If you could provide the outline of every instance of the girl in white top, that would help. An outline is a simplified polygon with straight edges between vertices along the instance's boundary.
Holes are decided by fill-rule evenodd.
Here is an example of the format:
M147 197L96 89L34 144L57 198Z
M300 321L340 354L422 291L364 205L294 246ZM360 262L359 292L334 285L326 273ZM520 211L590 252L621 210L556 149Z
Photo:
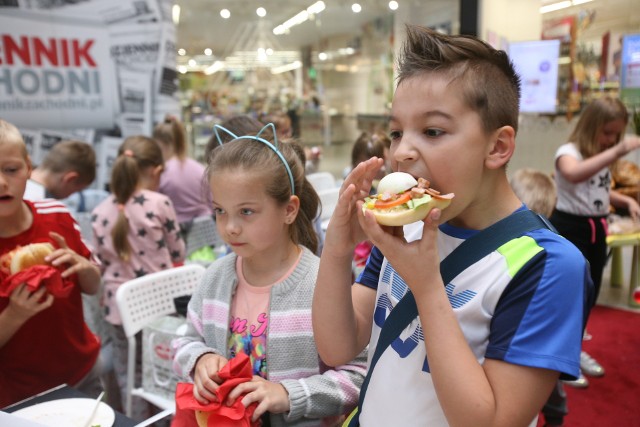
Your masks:
M557 200L556 207L550 219L552 223L562 235L577 246L589 262L597 300L606 259L607 245L606 241L607 229L607 217L610 205L627 209L632 217L636 219L640 217L640 207L635 199L611 190L611 174L609 167L617 160L640 146L640 138L632 135L623 135L628 123L629 116L626 108L620 100L609 97L605 97L593 101L584 109L577 124L569 138L569 142L559 147L555 157L555 179L557 190ZM600 376L605 371L591 358L584 351L580 361L583 371ZM594 369L585 369L585 364Z
M640 207L635 199L611 190L611 174L609 167L617 160L640 146L640 138L631 135L623 136L628 122L628 112L620 100L609 97L605 97L594 101L585 108L567 143L558 148L555 158L555 178L558 194L556 208L550 219L562 235L572 241L585 255L590 262L597 296L601 280L602 270L606 256L606 219L611 205L628 209L632 217L636 218L640 217ZM573 223L566 227L565 222Z

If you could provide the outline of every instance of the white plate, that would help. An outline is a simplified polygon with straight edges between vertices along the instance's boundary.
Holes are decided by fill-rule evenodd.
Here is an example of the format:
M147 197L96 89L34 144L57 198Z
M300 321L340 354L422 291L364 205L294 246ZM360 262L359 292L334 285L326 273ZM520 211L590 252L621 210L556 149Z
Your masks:
M47 426L58 427L84 427L95 404L95 400L87 398L72 398L49 401L38 404L13 412L12 414L19 417L40 423ZM92 421L91 426L110 427L114 424L115 416L113 409L106 404L101 402Z

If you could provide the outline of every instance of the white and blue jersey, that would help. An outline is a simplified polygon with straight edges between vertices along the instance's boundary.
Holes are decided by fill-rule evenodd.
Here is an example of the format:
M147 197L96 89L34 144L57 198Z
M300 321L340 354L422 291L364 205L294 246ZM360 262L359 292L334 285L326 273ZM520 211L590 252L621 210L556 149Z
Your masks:
M513 364L559 371L564 379L579 376L579 359L583 329L589 310L593 290L587 265L581 253L569 241L547 229L540 229L511 240L465 270L444 286L463 333L480 364L487 358L500 360ZM361 425L411 425L446 426L447 422L440 406L432 383L420 320L416 318L382 354L372 374L360 417ZM366 267L356 282L378 290L368 357L373 355L381 329L391 310L408 290L407 285L375 246ZM444 223L437 234L441 260L477 231L457 228ZM422 221L405 227L405 236L408 242L422 237Z

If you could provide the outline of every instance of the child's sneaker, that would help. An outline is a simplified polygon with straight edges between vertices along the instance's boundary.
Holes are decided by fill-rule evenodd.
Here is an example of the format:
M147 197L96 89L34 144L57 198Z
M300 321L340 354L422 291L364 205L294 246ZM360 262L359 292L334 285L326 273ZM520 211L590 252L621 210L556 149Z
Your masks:
M603 376L605 372L603 367L593 358L586 352L582 351L580 355L580 367L582 372L587 375L594 377L599 377Z
M586 388L589 386L589 382L582 372L580 372L580 376L575 380L568 380L562 381L566 384L572 387L577 388Z

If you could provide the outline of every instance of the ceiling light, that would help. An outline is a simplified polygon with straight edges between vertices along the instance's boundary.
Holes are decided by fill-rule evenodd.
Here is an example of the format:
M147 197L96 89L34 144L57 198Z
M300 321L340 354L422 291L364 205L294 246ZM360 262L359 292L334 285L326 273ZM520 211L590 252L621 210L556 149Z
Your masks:
M220 12L220 16L225 19L228 19L231 15L230 11L227 9L222 9Z
M258 49L258 55L257 57L258 61L263 62L267 60L267 56L265 48L261 47L259 48Z
M262 7L258 7L260 8L257 8L256 13L259 17L263 17L266 16L266 9Z
M215 61L215 62L204 70L205 75L210 75L215 73L225 68L225 63L222 61Z
M195 67L197 64L196 60L192 59L189 59L188 64L191 67Z
M273 67L271 69L271 73L274 74L278 74L293 70L298 69L302 67L302 63L299 61L294 61L294 62L287 64L282 65Z
M318 54L318 58L322 61L325 61L328 57L328 56L325 52L321 52Z
M546 5L541 7L540 9L540 13L542 14L551 12L566 8L571 6L571 1L569 0L565 0L567 1L563 1Z
M294 16L283 23L279 25L272 30L275 35L281 35L287 33L291 27L301 24L307 20L312 16L321 12L326 8L324 1L318 1L306 9L298 13Z
M540 13L542 14L551 12L567 8L571 6L575 6L593 1L594 0L564 0L566 1L561 1L544 5L540 9Z
M204 54L207 56L211 56L212 54L212 49L208 48L204 49Z
M265 52L266 52L266 54L270 56L271 54L272 56L274 52L272 48L267 48Z
M358 13L361 12L362 8L360 4L356 3L355 3L353 4L352 4L351 8L354 13Z
M317 2L308 7L306 10L309 14L317 14L323 11L326 7L324 2L322 1L317 1Z
M182 65L178 67L178 71L182 74L185 74L188 70L186 66L185 66Z
M172 6L172 20L175 25L177 25L179 24L180 16L180 10L181 10L179 5L176 4Z
M180 56L184 56L186 54L186 50L184 48L180 48L179 50L178 48L178 53Z
M389 1L388 6L391 10L397 10L399 6L398 2L394 0L390 0L392 1Z

